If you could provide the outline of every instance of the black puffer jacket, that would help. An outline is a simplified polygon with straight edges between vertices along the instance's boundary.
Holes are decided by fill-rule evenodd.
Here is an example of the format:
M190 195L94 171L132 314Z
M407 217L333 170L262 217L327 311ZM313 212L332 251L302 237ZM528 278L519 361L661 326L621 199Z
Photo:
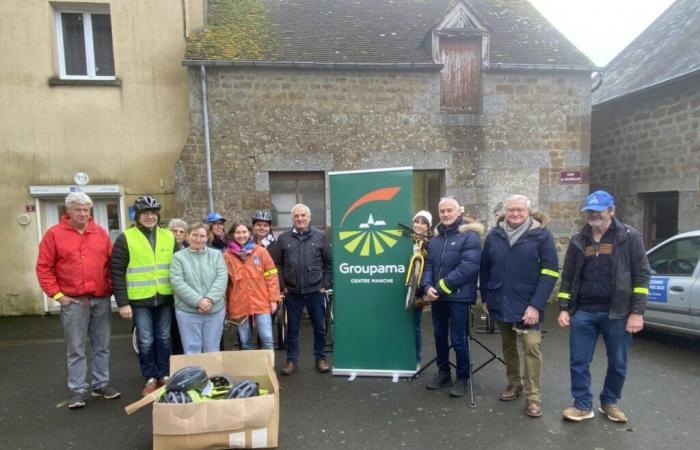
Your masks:
M613 217L615 231L613 249L613 298L611 299L609 315L613 320L627 317L630 313L643 314L646 306L650 276L650 269L641 235L637 230L620 222ZM590 226L586 225L583 230L573 236L568 246L561 276L561 284L558 296L561 310L566 310L572 313L576 310L578 296L580 292L581 272L585 261L584 253L590 231Z
M317 230L311 228L301 233L293 229L280 235L275 245L269 249L277 267L281 272L279 277L282 290L286 289L295 294L305 294L318 291L322 288L330 289L332 285L332 276L331 255L325 234Z
M134 302L130 302L127 294L126 273L130 258L128 246L125 234L121 233L117 238L113 246L111 261L111 276L113 291L117 305L120 307L131 304L132 307L151 307L173 302L173 295L165 295L157 294L153 297ZM156 228L148 229L140 226L139 228L154 249L156 244ZM176 240L175 245L174 252L179 250Z

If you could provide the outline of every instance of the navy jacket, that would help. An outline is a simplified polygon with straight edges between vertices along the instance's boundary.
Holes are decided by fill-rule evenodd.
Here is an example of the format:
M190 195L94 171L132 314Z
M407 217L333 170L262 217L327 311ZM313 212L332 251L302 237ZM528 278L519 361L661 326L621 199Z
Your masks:
M467 223L460 217L450 226L446 227L442 224L438 225L435 236L431 240L428 246L428 255L421 286L424 290L431 286L437 290L440 296L439 300L447 300L474 303L476 296L477 282L481 252L481 248L479 235L483 232L483 225L474 221Z
M526 308L531 305L540 311L540 323L544 318L543 311L559 276L557 253L552 234L545 228L549 218L541 213L532 213L533 225L510 247L506 232L500 225L505 218L501 217L487 236L482 254L480 274L480 289L482 302L487 304L489 313L494 320L510 323L521 322Z

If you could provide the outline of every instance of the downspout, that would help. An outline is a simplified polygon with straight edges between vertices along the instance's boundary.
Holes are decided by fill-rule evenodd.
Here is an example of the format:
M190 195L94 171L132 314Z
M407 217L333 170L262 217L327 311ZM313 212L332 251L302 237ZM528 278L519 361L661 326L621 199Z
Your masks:
M203 122L205 143L206 162L207 184L208 208L209 213L214 210L211 162L210 135L209 133L208 110L206 76L206 70L203 64L200 67L200 79L201 83L202 105Z

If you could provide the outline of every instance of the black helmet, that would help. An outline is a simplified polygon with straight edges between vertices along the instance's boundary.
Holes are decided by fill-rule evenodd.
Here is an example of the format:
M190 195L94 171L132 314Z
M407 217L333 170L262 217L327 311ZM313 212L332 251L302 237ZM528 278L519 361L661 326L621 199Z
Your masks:
M208 384L209 380L205 370L201 367L197 366L188 366L177 371L170 379L166 386L166 391L174 391L203 390Z
M269 212L264 210L257 210L253 216L252 220L252 224L254 224L259 221L266 222L270 224L272 223L272 218Z
M226 397L226 399L245 398L252 397L260 395L258 386L256 382L251 380L244 380L239 383L232 389Z
M208 378L212 385L211 393L209 395L210 397L215 398L225 397L236 384L235 380L227 374L221 373Z
M149 196L143 196L136 199L134 203L134 208L137 213L148 210L160 211L161 205L159 201L153 197Z

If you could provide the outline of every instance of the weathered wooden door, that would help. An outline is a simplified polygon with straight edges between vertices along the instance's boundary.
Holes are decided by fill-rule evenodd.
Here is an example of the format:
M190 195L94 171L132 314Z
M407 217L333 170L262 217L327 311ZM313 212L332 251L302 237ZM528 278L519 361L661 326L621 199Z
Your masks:
M442 35L440 39L440 54L444 67L441 73L441 109L458 112L480 112L481 98L480 78L481 68L481 37L447 36Z

